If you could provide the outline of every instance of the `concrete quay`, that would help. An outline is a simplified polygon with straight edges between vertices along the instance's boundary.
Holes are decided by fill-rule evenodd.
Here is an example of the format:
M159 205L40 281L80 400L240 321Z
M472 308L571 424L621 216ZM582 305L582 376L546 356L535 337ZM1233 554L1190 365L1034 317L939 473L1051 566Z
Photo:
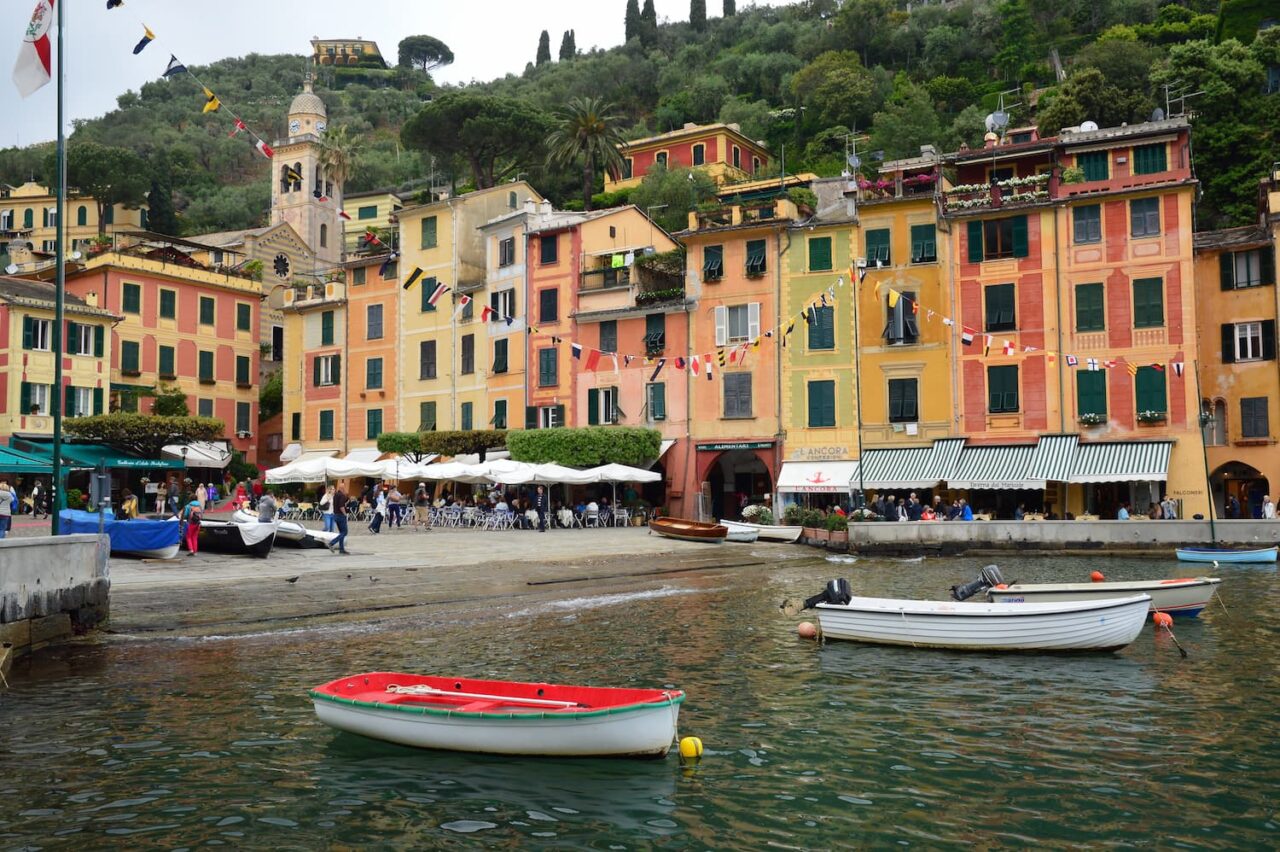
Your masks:
M225 635L263 632L329 622L415 617L456 619L482 615L499 607L506 612L550 600L656 588L688 574L726 575L739 568L815 558L813 548L780 544L714 545L676 541L649 534L645 528L494 532L468 529L390 530L374 536L362 528L349 537L347 557L319 549L276 548L268 559L201 553L165 561L111 559L111 633L139 637L162 635Z

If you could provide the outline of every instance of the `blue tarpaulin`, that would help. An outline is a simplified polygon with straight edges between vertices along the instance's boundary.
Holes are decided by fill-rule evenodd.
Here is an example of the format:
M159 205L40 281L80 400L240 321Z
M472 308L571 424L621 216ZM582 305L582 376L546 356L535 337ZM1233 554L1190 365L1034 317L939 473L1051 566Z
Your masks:
M179 544L181 524L176 521L160 521L144 519L135 519L124 521L115 520L111 512L104 512L104 531L110 536L112 552L134 552L158 550ZM88 533L98 534L99 514L67 509L60 512L60 534Z

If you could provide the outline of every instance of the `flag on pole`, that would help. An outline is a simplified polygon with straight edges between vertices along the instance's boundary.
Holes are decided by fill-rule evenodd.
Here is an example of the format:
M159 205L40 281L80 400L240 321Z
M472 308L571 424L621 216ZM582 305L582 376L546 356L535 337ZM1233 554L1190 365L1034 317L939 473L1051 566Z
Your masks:
M435 306L438 302L451 288L440 282L427 300L430 305ZM531 332L536 333L536 329L530 328ZM421 270L414 270L419 272Z
M54 0L37 0L29 23L25 31L12 74L13 81L21 97L27 97L48 83L51 78L51 58L52 50L49 32L54 23Z
M415 267L403 284L403 289L410 289L414 283L416 283L423 274L423 270L419 267Z
M222 104L215 94L206 87L202 90L206 98L206 103L201 112L206 113L218 111Z
M571 354L574 359L581 359L582 355L582 346L576 342L571 345Z
M273 159L274 150L262 139L258 139L255 144L255 148L268 159ZM340 210L339 215L347 219L351 218L341 211Z
M649 382L654 382L662 371L666 363L666 358L659 358L657 361L656 367L650 377Z
M177 59L176 55L171 54L171 57L165 70L161 76L167 78L187 71L185 65Z
M389 268L399 257L398 253L391 252L383 261L379 268L379 276L385 279Z
M233 138L241 132L248 129L241 119L235 118L233 129L229 134L229 138Z
M154 33L144 24L144 36L133 49L133 54L136 55L141 53L149 43L155 39Z

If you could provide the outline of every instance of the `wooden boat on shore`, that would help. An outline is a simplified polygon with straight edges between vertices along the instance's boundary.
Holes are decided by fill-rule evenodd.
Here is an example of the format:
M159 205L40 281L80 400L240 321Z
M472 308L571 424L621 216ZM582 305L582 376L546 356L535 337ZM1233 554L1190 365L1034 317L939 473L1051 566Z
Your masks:
M372 672L340 678L309 690L319 720L338 730L409 746L445 750L513 755L593 757L665 757L675 737L679 706L686 696L679 690L586 687L523 682L460 679L385 672Z
M1278 547L1255 549L1236 549L1199 547L1177 548L1176 553L1179 561L1203 563L1277 563Z
M1221 578L1200 577L1194 578L1116 582L1067 583L1053 584L1014 584L1002 589L990 588L985 595L989 601L999 603L1030 603L1097 600L1128 597L1137 594L1146 594L1151 598L1150 610L1164 612L1177 616L1195 617L1210 603Z
M650 531L671 539L718 544L722 543L727 539L728 531L724 525L676 518L660 517L650 521Z
M959 650L994 651L1116 651L1130 644L1139 634L1146 619L1151 598L1147 594L1087 601L1039 603L1007 603L930 601L849 596L847 581L832 582L824 593L805 602L817 609L821 632L825 638L860 641L865 643Z
M237 523L229 521L203 520L198 535L198 543L200 550L239 555L246 555L264 558L270 554L276 538L276 523Z
M800 526L782 526L757 524L741 521L730 521L722 519L718 522L732 531L734 527L743 528L748 528L756 530L760 541L792 543L798 540L804 528Z
M730 542L749 543L756 542L759 537L759 532L755 527L731 521L720 520L719 524L725 527L727 531L726 540Z
M327 548L339 533L311 529L298 522L281 520L275 522L277 526L275 545L301 548ZM259 523L257 513L241 509L232 513L232 521L239 524L248 524Z

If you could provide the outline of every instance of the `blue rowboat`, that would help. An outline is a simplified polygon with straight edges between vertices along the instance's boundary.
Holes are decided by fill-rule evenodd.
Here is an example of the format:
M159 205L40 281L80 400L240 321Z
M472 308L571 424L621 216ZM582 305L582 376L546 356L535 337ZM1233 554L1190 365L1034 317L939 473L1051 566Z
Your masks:
M1276 563L1278 548L1274 547L1267 548L1246 550L1214 548L1177 548L1177 558L1181 561L1207 563Z

